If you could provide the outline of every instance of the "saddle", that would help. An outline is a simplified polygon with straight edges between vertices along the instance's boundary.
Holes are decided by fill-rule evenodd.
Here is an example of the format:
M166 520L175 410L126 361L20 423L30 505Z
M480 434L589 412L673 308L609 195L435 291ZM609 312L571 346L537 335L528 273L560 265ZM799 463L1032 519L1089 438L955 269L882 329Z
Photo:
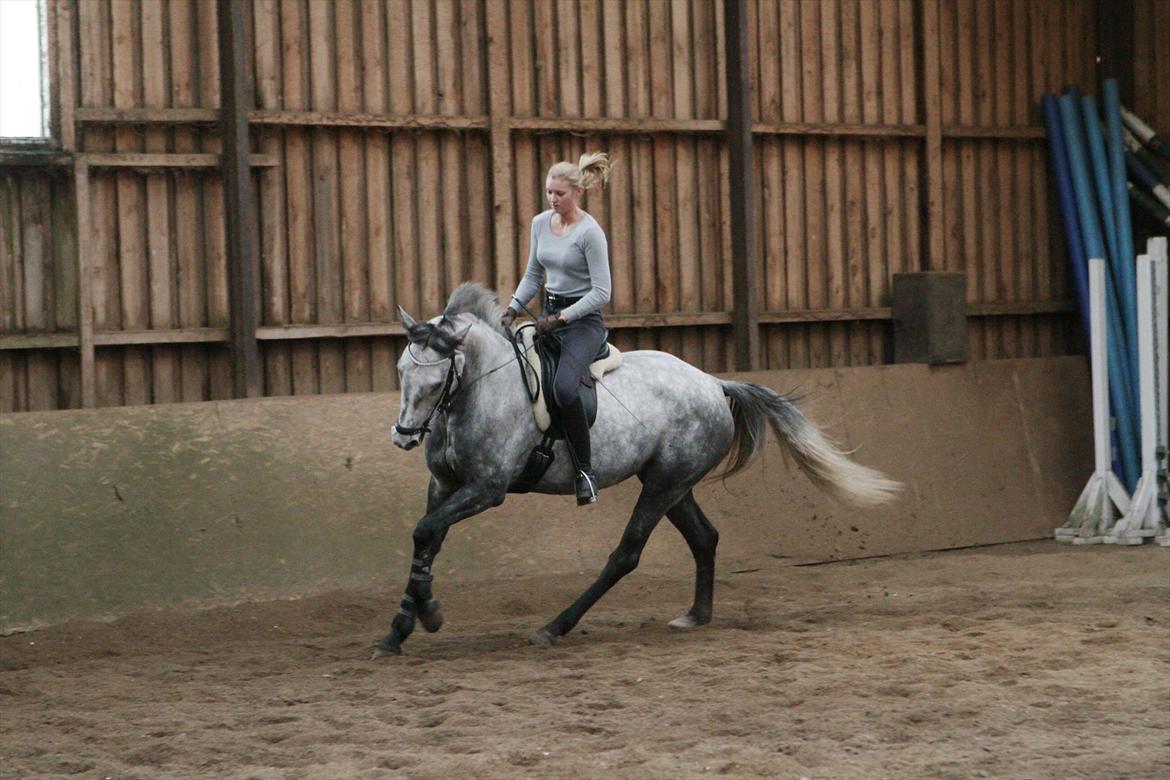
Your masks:
M558 408L552 393L545 393L546 388L552 387L561 355L558 341L554 338L536 339L534 327L522 327L516 334L517 346L522 352L525 362L522 368L530 393L535 421L543 436L541 442L532 450L522 473L509 488L510 493L528 493L542 479L555 458L551 443L564 437ZM620 366L622 357L618 348L604 342L582 380L578 392L585 409L589 427L595 423L597 411L596 381Z
M533 376L539 377L535 397L532 402L534 418L539 430L554 440L563 438L558 409L552 393L544 391L552 386L560 358L559 343L555 338L535 339L535 328L523 327L517 334ZM590 428L596 420L597 408L597 396L595 382L609 372L619 368L623 356L617 348L607 342L602 345L590 366L587 375L582 378L579 394L586 411Z

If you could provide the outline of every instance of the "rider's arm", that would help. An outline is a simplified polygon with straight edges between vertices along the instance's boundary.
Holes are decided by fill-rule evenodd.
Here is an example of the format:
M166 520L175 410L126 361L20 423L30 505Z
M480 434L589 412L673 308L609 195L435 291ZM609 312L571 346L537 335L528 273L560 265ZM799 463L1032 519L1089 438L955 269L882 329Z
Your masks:
M537 293L544 277L544 269L537 256L537 221L539 217L535 217L532 222L530 237L530 254L526 271L519 284L508 306L519 312Z

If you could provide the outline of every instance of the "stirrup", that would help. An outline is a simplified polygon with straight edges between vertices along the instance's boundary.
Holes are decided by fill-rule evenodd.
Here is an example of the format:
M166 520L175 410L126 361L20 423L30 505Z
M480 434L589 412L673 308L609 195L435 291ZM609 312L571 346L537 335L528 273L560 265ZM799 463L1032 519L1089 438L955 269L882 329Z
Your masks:
M577 502L578 506L584 506L596 504L598 501L598 496L596 478L591 471L587 472L582 470L578 470L575 479L575 489Z

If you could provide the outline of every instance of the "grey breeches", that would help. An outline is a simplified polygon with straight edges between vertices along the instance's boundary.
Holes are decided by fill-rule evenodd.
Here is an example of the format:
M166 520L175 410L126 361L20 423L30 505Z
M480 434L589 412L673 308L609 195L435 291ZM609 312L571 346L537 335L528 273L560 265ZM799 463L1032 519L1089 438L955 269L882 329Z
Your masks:
M572 403L577 397L577 390L589 366L605 341L606 331L601 313L593 312L564 326L555 331L555 336L560 341L562 353L555 378L553 390L555 399L559 407L564 408ZM559 309L545 309L546 314L556 313Z

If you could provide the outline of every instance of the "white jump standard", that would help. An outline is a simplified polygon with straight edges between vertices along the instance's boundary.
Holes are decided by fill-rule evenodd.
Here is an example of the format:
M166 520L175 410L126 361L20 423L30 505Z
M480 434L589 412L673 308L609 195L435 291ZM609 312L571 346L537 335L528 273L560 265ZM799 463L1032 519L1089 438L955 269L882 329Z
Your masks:
M1137 257L1137 285L1141 428L1141 475L1131 500L1130 509L1105 537L1106 543L1125 544L1141 544L1146 538L1159 537L1160 542L1170 545L1167 532L1165 495L1159 496L1159 492L1165 490L1165 461L1167 441L1167 239L1161 236L1148 241L1148 254Z
M1130 502L1124 487L1111 470L1109 407L1108 353L1106 336L1105 261L1100 258L1091 258L1088 262L1089 278L1091 365L1095 465L1094 471L1064 526L1055 530L1055 539L1080 544L1101 543L1114 524L1114 509L1123 516L1128 512Z

